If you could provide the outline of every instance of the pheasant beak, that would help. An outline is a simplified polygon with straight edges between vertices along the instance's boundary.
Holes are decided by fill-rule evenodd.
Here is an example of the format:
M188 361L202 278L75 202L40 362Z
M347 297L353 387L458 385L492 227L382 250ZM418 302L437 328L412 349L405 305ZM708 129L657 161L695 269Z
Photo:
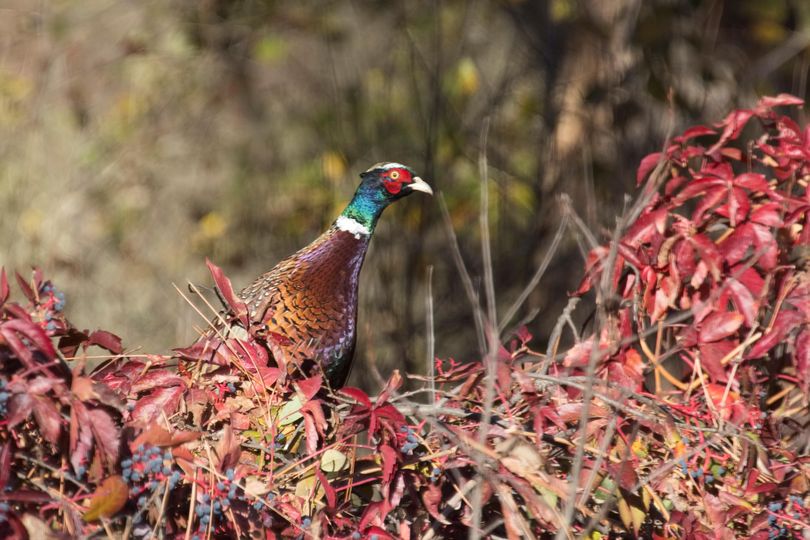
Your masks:
M433 195L433 191L429 184L416 175L412 180L412 182L405 185L412 191L418 191Z

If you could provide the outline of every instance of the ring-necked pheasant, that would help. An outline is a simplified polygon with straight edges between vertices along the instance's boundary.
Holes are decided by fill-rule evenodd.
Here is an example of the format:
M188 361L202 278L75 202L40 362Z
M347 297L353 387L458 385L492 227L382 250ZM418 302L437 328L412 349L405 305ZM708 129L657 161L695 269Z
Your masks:
M376 224L384 209L391 203L416 191L432 194L432 188L409 168L399 163L378 163L360 175L362 180L352 200L328 230L306 247L279 263L241 292L240 297L247 305L251 321L265 325L268 334L281 338L274 340L288 360L301 366L309 361L320 366L333 388L341 387L348 376L355 349L359 275Z

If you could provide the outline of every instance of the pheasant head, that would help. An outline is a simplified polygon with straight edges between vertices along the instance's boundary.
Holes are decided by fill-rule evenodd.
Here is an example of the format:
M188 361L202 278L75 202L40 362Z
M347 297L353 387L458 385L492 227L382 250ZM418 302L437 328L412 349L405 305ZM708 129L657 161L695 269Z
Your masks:
M339 229L354 234L371 235L382 212L390 203L417 191L433 195L431 187L408 167L399 163L385 162L376 164L360 175L362 180L352 200L335 223Z

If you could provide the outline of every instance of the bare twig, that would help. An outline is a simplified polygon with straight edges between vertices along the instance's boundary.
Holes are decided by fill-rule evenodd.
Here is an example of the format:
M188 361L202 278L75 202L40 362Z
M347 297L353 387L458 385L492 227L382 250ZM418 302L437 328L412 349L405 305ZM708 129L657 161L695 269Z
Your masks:
M561 221L553 238L551 243L534 275L515 301L509 308L501 320L498 329L501 334L506 326L520 309L531 293L536 288L552 260L558 249L564 233L568 226L570 215L568 212L563 212Z

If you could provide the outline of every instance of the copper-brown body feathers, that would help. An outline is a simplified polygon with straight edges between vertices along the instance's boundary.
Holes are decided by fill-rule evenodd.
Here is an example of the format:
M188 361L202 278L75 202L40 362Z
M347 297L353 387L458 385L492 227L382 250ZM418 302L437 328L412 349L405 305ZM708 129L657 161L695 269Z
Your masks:
M241 298L246 302L252 321L264 323L288 361L301 365L308 361L318 363L333 386L342 386L348 374L355 347L359 275L369 242L368 236L350 234L333 226L313 242L260 277L240 293Z

